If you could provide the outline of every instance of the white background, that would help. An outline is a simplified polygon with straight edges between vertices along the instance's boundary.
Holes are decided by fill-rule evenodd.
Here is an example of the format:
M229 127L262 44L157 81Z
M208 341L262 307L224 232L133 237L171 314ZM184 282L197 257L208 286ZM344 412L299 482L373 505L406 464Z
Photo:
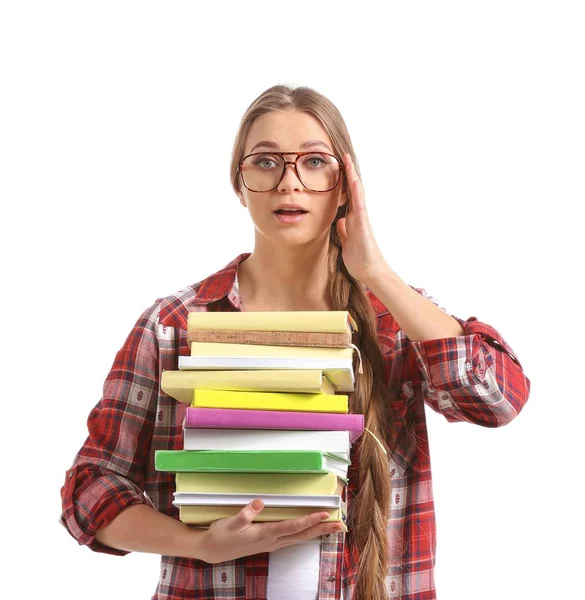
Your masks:
M388 262L408 283L428 289L453 315L473 316L496 327L517 353L533 386L525 411L500 430L447 422L428 408L438 532L436 583L441 600L576 598L582 591L583 497L580 493L583 458L583 256L581 209L585 201L584 20L580 2L360 2L197 3L193 2L3 2L0 12L0 192L2 204L3 417L1 443L5 476L2 489L3 598L150 598L158 577L158 556L135 553L123 558L96 554L78 545L57 522L65 472L86 436L85 424L115 355L139 315L154 300L203 279L242 252L253 250L253 224L228 184L230 153L241 115L260 92L277 83L311 86L328 96L343 113L356 149L374 232Z

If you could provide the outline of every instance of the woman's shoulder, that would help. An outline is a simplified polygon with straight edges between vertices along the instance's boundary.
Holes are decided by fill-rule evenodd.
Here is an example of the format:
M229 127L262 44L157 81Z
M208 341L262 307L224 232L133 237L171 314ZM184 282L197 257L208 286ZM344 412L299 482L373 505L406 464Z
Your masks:
M228 296L232 291L237 273L237 266L246 254L241 254L222 268L206 277L171 294L157 299L154 304L156 307L158 322L161 326L187 329L188 312L206 311L209 304Z
M206 304L199 302L199 291L204 281L201 281L188 286L168 295L159 297L144 311L149 314L150 318L155 320L156 324L165 327L176 327L185 329L187 325L187 321L188 313L200 310L206 310Z

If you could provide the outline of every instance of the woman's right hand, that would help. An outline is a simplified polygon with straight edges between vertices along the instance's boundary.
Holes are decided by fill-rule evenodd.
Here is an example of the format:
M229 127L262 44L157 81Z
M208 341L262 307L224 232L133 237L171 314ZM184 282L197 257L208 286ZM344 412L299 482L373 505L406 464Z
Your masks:
M326 520L329 514L322 512L316 512L309 515L277 522L259 522L253 523L253 519L263 510L264 506L261 499L256 499L243 508L235 515L217 520L211 523L202 540L205 561L213 564L231 560L245 556L265 552L269 552L319 536L337 532L345 528L338 521L323 523L323 516Z

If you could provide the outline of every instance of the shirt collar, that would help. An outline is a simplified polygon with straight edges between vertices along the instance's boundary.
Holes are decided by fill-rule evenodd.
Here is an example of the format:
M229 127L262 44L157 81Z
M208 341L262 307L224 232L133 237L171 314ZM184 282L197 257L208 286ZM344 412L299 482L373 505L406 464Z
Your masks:
M251 253L242 253L221 269L207 278L176 293L160 300L159 319L160 325L176 327L187 329L188 312L207 310L207 305L227 297L235 310L240 310L240 302L237 272L239 264L249 257Z

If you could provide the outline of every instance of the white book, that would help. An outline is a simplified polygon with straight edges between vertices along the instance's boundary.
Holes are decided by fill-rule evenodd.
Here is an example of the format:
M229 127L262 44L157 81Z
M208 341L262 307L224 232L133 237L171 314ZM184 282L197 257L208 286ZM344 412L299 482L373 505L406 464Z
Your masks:
M266 507L299 507L304 506L322 508L338 508L342 506L342 500L340 495L316 495L270 494L230 493L186 492L175 492L173 504L177 507L181 505L204 505L244 506L251 502L256 498L262 499Z
M258 429L220 429L184 428L184 450L316 450L333 455L343 460L348 460L351 447L350 432L345 430L280 430Z
M322 370L324 374L336 387L338 392L353 392L355 383L352 359L348 358L336 358L332 359L324 358L263 357L252 356L180 356L178 363L179 370L285 370L289 369L300 370Z
M323 467L326 471L336 474L339 477L347 481L348 468L350 463L349 456L348 456L347 460L336 455L328 454L323 453L322 457Z

